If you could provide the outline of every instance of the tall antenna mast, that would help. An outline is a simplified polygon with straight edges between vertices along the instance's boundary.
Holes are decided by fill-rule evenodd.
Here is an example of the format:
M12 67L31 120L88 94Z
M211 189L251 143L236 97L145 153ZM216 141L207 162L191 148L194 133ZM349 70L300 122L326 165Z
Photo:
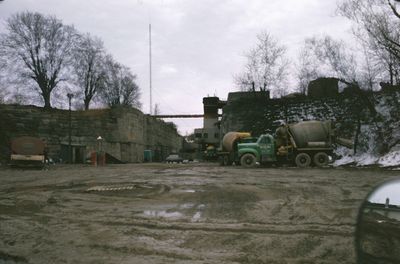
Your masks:
M149 76L150 100L150 116L152 113L152 60L151 43L151 24L149 24Z

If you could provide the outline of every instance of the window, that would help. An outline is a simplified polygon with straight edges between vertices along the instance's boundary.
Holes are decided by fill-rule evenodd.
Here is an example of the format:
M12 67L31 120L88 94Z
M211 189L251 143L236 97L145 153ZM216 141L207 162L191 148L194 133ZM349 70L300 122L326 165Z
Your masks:
M208 133L204 133L203 136L203 138L208 138Z
M268 137L263 137L262 139L261 137L260 144L270 144L271 142L270 138Z

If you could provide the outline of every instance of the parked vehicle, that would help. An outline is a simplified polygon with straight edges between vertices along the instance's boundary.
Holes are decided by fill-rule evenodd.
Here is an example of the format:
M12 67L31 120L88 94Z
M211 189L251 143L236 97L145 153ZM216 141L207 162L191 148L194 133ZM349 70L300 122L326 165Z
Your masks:
M175 163L173 162L182 163L183 161L183 159L177 154L171 154L166 158L166 162L169 163Z
M348 140L336 138L331 121L306 121L287 125L281 125L276 131L275 135L264 134L259 137L256 142L250 143L241 142L229 133L225 135L222 143L222 147L225 151L220 151L222 165L229 165L233 162L248 167L253 167L258 163L263 164L274 163L293 162L299 167L307 167L312 164L321 167L328 164L332 155L334 143L346 145L344 142L348 144ZM240 139L240 132L236 137Z
M25 136L23 137L19 137L12 140L11 145L11 165L18 166L22 166L26 165L42 167L45 165L46 153L45 154L46 147L45 143L41 139L34 137Z
M207 147L203 154L203 159L207 161L214 161L218 158L217 153L217 149L212 145L211 145Z
M223 138L221 144L221 148L217 152L218 157L219 161L222 166L229 165L233 163L238 164L240 163L238 151L238 145L241 143L246 143L257 142L257 138L251 137L251 134L248 132L228 132Z

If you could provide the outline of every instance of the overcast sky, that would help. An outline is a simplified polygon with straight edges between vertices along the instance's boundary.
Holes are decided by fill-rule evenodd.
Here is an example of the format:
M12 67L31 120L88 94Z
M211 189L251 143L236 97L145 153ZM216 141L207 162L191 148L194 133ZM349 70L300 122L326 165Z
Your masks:
M158 103L162 114L193 114L202 113L202 97L209 95L216 95L225 100L228 93L237 90L233 82L233 76L239 73L244 63L243 53L254 45L257 34L265 29L287 46L290 59L294 62L299 48L305 38L317 35L328 34L336 38L350 38L350 22L341 17L335 16L336 0L230 0L155 0L151 1L141 0L112 0L108 1L96 0L5 0L0 3L0 31L4 31L4 20L12 14L21 11L35 11L56 16L66 24L73 24L80 32L88 32L103 39L106 48L118 61L130 67L133 73L138 74L138 83L142 90L142 112L149 113L149 91L148 24L152 23L153 65L153 102ZM186 120L174 120L182 133L190 132L195 127L201 127L202 120L184 119Z

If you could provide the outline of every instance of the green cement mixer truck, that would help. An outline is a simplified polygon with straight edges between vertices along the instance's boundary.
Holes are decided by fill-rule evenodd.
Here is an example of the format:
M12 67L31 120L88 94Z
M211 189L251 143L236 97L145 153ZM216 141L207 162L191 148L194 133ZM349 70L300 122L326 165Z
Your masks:
M241 143L244 137L243 133L233 132L227 133L224 137L222 143L222 149L219 153L222 165L229 165L234 162L246 167L252 167L257 164L282 163L293 163L299 167L307 167L313 165L320 167L324 166L328 164L332 155L334 144L335 143L351 147L352 143L348 140L336 137L331 121L304 121L298 123L286 125L281 125L276 131L274 136L269 134L264 134L259 137L256 142L246 143Z

